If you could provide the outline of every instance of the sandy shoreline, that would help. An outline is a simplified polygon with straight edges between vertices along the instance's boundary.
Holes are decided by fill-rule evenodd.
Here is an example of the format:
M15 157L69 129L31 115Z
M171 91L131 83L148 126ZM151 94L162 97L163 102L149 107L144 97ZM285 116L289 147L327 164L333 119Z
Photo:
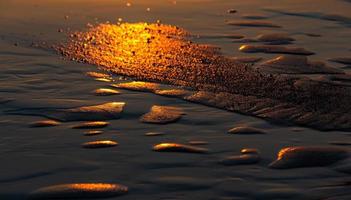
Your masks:
M32 108L59 108L98 104L111 101L126 101L127 105L121 119L110 121L111 125L103 130L103 134L89 138L83 135L83 131L71 129L75 122L65 123L56 127L30 129L26 124L45 118L39 117L8 115L1 115L1 123L4 130L2 140L2 156L4 163L1 178L3 187L1 194L4 198L15 199L23 199L31 191L44 186L63 183L82 182L115 182L128 185L131 193L117 199L130 199L150 197L152 199L178 197L180 190L184 199L209 197L238 195L244 198L255 198L273 188L283 192L287 189L298 189L300 193L306 194L320 186L347 182L348 178L345 174L336 172L330 168L305 168L282 171L267 169L267 165L274 160L279 149L287 146L306 145L328 145L332 141L348 141L351 135L346 132L321 132L309 129L296 127L282 127L270 124L261 120L204 106L189 103L178 99L162 97L156 95L125 90L121 90L122 94L117 96L97 97L90 92L99 87L106 87L106 83L97 81L85 76L84 72L90 69L83 65L64 61L56 57L51 57L47 63L55 63L61 67L55 69L61 72L55 74L69 74L75 80L73 85L71 81L60 82L60 90L51 87L34 89L33 100L25 100L26 93L11 92L5 97L17 99L12 103L2 104L2 111L18 106ZM139 123L139 117L148 111L155 104L182 107L187 114L177 123L162 126ZM172 142L187 143L194 140L201 140L209 143L206 147L212 152L208 155L172 154L153 152L152 146L161 142ZM261 152L262 160L259 164L230 167L218 165L217 161L229 155L239 155L242 148L257 148ZM80 148L81 143L96 139L112 139L118 141L120 145L112 148L92 150ZM226 132L231 128L240 124L248 125L266 130L269 134L261 135L230 135ZM27 76L33 81L33 76L25 72L30 70L29 67L10 68ZM143 135L152 131L165 132L164 136L150 137ZM49 69L44 76L52 78L56 76ZM15 55L7 57L18 60L27 58ZM37 53L47 57L45 52L33 50ZM37 62L32 62L29 66L37 67ZM324 192L315 192L319 195ZM77 89L74 85L80 85Z
M19 6L3 3L11 10L3 13L4 17L0 22L5 29L0 31L2 38L0 42L0 114L1 136L0 199L26 199L30 193L40 188L53 185L73 183L112 183L125 185L129 189L128 194L110 199L337 199L341 200L350 198L350 161L346 159L330 165L307 168L272 169L267 166L275 160L280 149L290 146L323 146L349 149L351 132L333 131L323 132L303 127L272 124L264 120L181 100L148 93L109 87L112 82L116 84L127 81L117 76L113 76L113 82L98 81L86 75L87 72L107 72L98 70L96 66L68 61L50 51L29 47L32 41L58 42L65 38L64 33L57 32L59 28L80 30L97 15L104 21L125 15L126 20L139 21L145 17L141 11L150 6L151 10L148 20L164 17L167 23L180 25L195 33L217 34L238 33L253 39L259 32L272 31L262 28L234 28L224 24L224 19L239 19L239 14L259 12L275 23L282 24L284 32L289 32L296 40L296 44L317 52L312 60L321 60L337 68L341 68L347 65L328 62L329 58L349 56L350 32L347 13L340 12L350 3L338 1L335 7L344 17L333 21L310 17L303 18L307 24L314 24L314 27L300 26L292 15L276 15L264 9L253 9L254 2L241 5L224 2L219 3L209 2L214 7L210 10L196 2L199 11L191 15L190 8L184 10L182 1L178 2L178 7L167 15L164 9L169 8L167 4L149 4L136 1L134 11L110 2L89 13L93 4L83 6L84 9L72 6L70 11L65 10L70 6L57 3L43 4L39 2L29 3L31 9L41 10L27 19L32 14L15 15L10 12L23 11L26 4ZM47 119L39 115L51 110L64 109L103 104L110 102L126 102L121 118L108 120L109 124L104 128L95 128L103 133L92 136L85 136L85 129L71 129L82 122L78 121L65 122L52 127L36 128L29 127L33 122ZM184 113L178 121L164 125L142 123L139 118L149 111L153 105L180 107ZM208 149L208 153L202 154L163 152L153 151L153 146L162 143L178 143L187 145L195 141L203 141L195 147ZM243 148L257 148L261 159L254 164L226 166L219 161L231 156L240 155ZM239 44L231 43L229 39L199 39L201 43L209 43L221 46L224 53L236 56L248 56L236 50ZM82 144L98 140L111 140L119 143L108 148L94 149L82 148ZM263 130L267 134L228 134L228 130L239 126L248 126ZM99 88L109 88L117 90L121 93L109 96L98 96L93 92ZM299 35L298 32L312 32L321 34L322 38ZM331 13L326 9L329 1L324 3L318 11L326 15ZM226 10L236 8L240 12L235 16L226 14ZM258 54L251 55L263 57L263 61L278 55ZM144 136L150 132L159 132L164 134L155 136ZM116 15L110 5L115 5L120 12ZM208 16L208 24L200 20ZM48 15L51 10L42 8L50 8L56 11ZM39 15L47 14L47 20ZM70 16L68 20L64 19L66 15ZM13 111L20 115L11 115ZM5 21L12 18L13 22ZM176 18L180 14L184 17ZM344 172L339 171L342 166Z

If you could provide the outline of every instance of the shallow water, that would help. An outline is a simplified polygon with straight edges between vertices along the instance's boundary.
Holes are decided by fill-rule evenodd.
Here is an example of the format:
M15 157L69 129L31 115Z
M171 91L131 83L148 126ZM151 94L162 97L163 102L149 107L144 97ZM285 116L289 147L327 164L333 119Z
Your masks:
M317 54L308 57L314 61L322 61L331 66L351 72L344 64L328 61L334 58L351 57L351 2L342 0L325 0L312 7L315 1L297 0L285 0L275 4L267 0L236 1L224 0L194 0L172 1L150 0L130 1L131 6L127 6L127 1L101 0L48 1L40 0L16 0L10 1L0 0L0 114L1 136L0 199L25 199L29 193L43 187L62 184L79 183L113 183L127 185L130 193L114 199L219 199L223 198L260 199L275 199L285 195L292 199L320 199L330 197L342 199L350 196L350 174L347 162L324 167L280 170L267 168L281 148L289 146L331 146L332 141L350 141L350 132L322 132L308 128L275 124L259 119L162 96L142 92L119 89L121 95L97 96L91 91L101 88L108 88L111 83L95 80L85 74L90 71L105 72L97 70L96 66L65 60L48 46L65 41L68 31L85 31L87 23L96 24L108 22L115 23L121 18L127 22L160 22L181 27L196 35L192 41L219 46L225 55L240 57L255 56L264 58L260 62L279 56L278 54L247 54L239 51L239 47L243 44L223 35L242 35L246 38L253 38L264 33L284 33L296 39L289 46L302 47ZM66 122L53 127L35 128L29 126L35 121L45 120L45 110L65 110L85 106L100 105L109 102L127 102L120 119L109 120L110 124L99 135L87 137L83 135L87 130L72 129L78 122ZM175 123L164 125L140 123L139 118L150 111L153 105L180 107L186 114ZM153 146L162 143L188 144L192 141L205 141L201 147L209 150L209 154L161 153L152 151ZM254 148L259 150L261 159L258 164L226 166L217 163L224 158L239 155L242 148ZM262 20L281 26L281 28L235 26L227 25L228 21L248 21L248 15L256 21L258 16L264 16ZM242 125L262 129L268 133L259 135L227 134L228 130ZM86 149L80 145L92 141L118 141L118 145L110 148ZM149 132L165 133L154 137L144 137ZM113 76L114 83L125 82L124 78ZM236 9L237 13L227 13L228 9ZM348 144L342 147L348 149Z

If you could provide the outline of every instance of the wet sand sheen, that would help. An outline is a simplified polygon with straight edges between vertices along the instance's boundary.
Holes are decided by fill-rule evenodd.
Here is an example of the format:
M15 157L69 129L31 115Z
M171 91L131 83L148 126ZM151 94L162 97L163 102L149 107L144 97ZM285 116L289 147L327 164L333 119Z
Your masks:
M21 14L14 12L15 20L5 16L1 21L18 26L17 34L29 34L24 38L30 40L31 29L42 32L39 37L45 40L47 36L58 42L66 34L66 30L81 30L83 24L96 18L97 23L106 20L114 21L118 17L132 21L154 21L153 17L189 28L204 38L180 37L183 41L209 42L221 47L226 54L230 54L230 61L224 65L221 59L207 58L213 53L221 57L220 49L205 45L199 45L208 48L201 58L194 54L186 55L190 63L173 62L168 67L148 66L151 62L143 63L138 51L129 51L131 57L138 61L124 62L126 66L114 65L116 61L123 61L123 56L105 64L118 73L119 68L125 67L123 74L141 81L129 84L129 78L118 77L112 72L99 73L96 66L68 61L41 50L23 48L20 40L14 48L5 46L0 54L0 77L5 84L0 87L3 97L0 97L1 111L2 158L0 199L26 199L28 193L39 188L39 195L48 195L42 199L71 199L75 196L79 199L95 198L128 199L331 199L350 199L350 160L344 160L343 152L328 154L329 150L311 151L311 145L329 145L350 148L348 140L350 134L334 131L325 133L307 128L286 127L256 118L203 106L198 103L284 122L293 122L314 127L324 126L324 131L337 128L330 121L338 120L339 125L349 123L342 114L349 112L338 99L343 91L335 91L335 98L318 99L318 94L315 101L328 102L335 105L324 109L322 105L316 107L308 100L322 84L329 93L340 86L347 87L351 84L349 76L333 72L328 66L340 66L347 62L348 40L339 33L347 31L333 22L321 24L318 19L312 21L274 14L264 11L269 0L235 1L200 0L178 1L178 5L169 10L159 6L163 0L144 0L130 2L127 10L121 9L126 3L112 0L88 2L81 0L40 2L20 0L16 7L23 7L32 17L18 21ZM302 47L317 54L308 59L260 53L254 55L238 52L237 41L256 46L296 43L285 47ZM188 114L174 124L160 125L140 123L139 118L149 111L152 105L181 107ZM288 166L288 170L268 169L268 164L274 160L279 149L303 147L302 153L296 152L286 154L283 165ZM224 18L236 21L263 21L282 26L282 28L260 27L251 22L251 26L231 26L223 24ZM173 57L178 51L167 51L168 44L145 57L157 61ZM93 126L86 130L72 129L74 125L101 120L110 122L109 126L103 130ZM59 126L33 129L27 126L33 122L40 124L41 117L58 120ZM128 185L131 189L129 195L120 197L114 186L121 188L115 181ZM298 8L313 10L321 6L303 8L302 2L293 2L287 10ZM105 39L91 38L91 43L86 42L87 47L103 45ZM152 152L152 144L168 144L162 150L166 153ZM131 47L141 42L131 34L126 39ZM210 154L194 154L194 147L203 147ZM325 68L314 61L319 60L327 61L326 57L339 63L326 62ZM262 131L267 134L251 135L247 127ZM58 28L62 31L61 36L52 35L49 30ZM221 15L229 8L235 8L236 14ZM108 51L89 51L109 58ZM271 81L272 88L276 85L278 91L270 92L266 84ZM126 106L113 106L113 101L126 101ZM260 77L247 75L253 72L262 75L267 81L261 81ZM112 96L111 87L123 92L119 95ZM280 97L291 89L299 90L289 96ZM325 117L335 107L341 107L330 117ZM1 35L11 31L5 25L1 31ZM284 10L285 1L277 4L279 10ZM104 149L85 149L81 144ZM153 73L147 74L146 67L154 67ZM72 183L77 183L83 187L72 189ZM191 103L167 97L173 97L195 102ZM269 31L281 32L289 35L278 35ZM163 117L166 112L157 114L154 118ZM231 134L226 132L234 127L243 129L234 129ZM324 38L310 38L305 36L322 36ZM196 44L186 44L196 50ZM150 7L147 14L140 11ZM69 4L80 1L71 7L67 10ZM45 4L50 4L52 8L46 9ZM184 4L186 9L176 9ZM146 94L138 91L149 92L157 95ZM333 1L331 5L345 1ZM325 159L324 154L333 155ZM26 93L7 92L12 90ZM33 8L27 5L39 4ZM44 126L50 126L44 119ZM65 18L64 22L54 21ZM3 11L10 10L5 5ZM300 169L295 167L314 167ZM85 77L84 73L95 80ZM114 2L106 6L107 1ZM58 17L53 20L51 14ZM90 52L84 52L86 58Z
M351 109L349 102L351 100L349 88L335 86L327 84L322 84L307 80L305 85L296 86L295 82L300 81L298 77L264 75L244 64L240 64L220 54L217 49L207 45L195 44L186 39L187 32L177 27L159 24L147 24L143 23L131 24L126 23L120 25L102 24L92 28L86 32L78 32L73 34L68 43L58 47L59 51L64 55L75 60L82 61L101 66L112 72L142 80L149 80L172 84L192 87L198 90L205 90L206 92L225 93L231 97L233 101L217 102L215 95L210 97L206 100L194 100L201 103L270 119L286 121L326 130L336 129L343 130L351 130L351 119L350 112L345 112ZM143 91L153 92L158 89L151 85ZM237 102L246 97L246 103L236 106ZM287 49L288 51L306 51L302 49ZM140 92L140 84L133 87ZM117 88L123 88L124 84L118 84ZM112 54L116 56L103 56ZM186 99L194 99L192 96Z

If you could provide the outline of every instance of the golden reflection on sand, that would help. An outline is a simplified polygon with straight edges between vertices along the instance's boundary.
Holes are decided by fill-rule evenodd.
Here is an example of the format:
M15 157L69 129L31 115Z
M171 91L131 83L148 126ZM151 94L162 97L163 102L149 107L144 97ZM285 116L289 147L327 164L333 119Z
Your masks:
M98 148L113 147L119 144L117 143L119 142L117 142L110 140L97 140L99 141L95 141L87 142L82 144L82 147L87 148Z
M105 127L109 125L109 122L101 121L93 121L89 122L85 122L74 126L71 128L78 129L82 129L97 128L101 128Z
M169 148L178 148L184 146L179 144L173 143L162 143L157 145L156 145L152 148L156 151Z
M152 66L157 63L160 66L167 66L171 65L172 58L177 55L176 51L180 50L182 45L187 45L178 38L186 33L183 30L170 26L155 24L148 24L144 23L130 24L125 23L120 25L103 24L91 29L89 32L72 34L71 38L76 39L74 43L68 46L64 52L75 57L76 59L83 60L94 63L101 66L111 67L116 66L122 67L124 66L129 69L137 67L139 68ZM79 46L83 44L84 48L74 49Z
M154 105L149 112L143 115L140 119L141 122L147 123L162 124L166 124L178 121L184 114L184 113L181 108L170 106L160 106Z
M99 191L112 190L117 189L118 186L114 184L98 183L82 183L78 184L73 184L69 185L72 189L76 190L91 191Z
M139 91L147 91L152 92L157 90L158 88L159 90L160 85L156 83L145 82L141 81L134 81L130 82L122 83L114 84L113 84L110 86L122 89L125 89Z
M185 79L188 81L196 78L197 73L193 73L201 66L206 66L210 63L214 63L218 56L217 49L206 45L195 44L185 39L187 32L177 27L168 25L158 24L137 23L133 24L127 23L121 24L102 24L92 28L86 32L78 32L71 35L71 41L63 47L58 49L65 55L74 60L86 62L102 66L116 73L140 78L144 78L156 80ZM185 76L184 72L189 74Z
M277 159L278 160L284 159L283 158L286 154L287 153L291 151L295 151L293 150L297 148L291 147L288 147L281 149L278 154Z
M139 79L193 87L197 89L218 90L234 93L240 93L250 95L258 95L263 96L277 88L277 79L270 76L263 76L252 69L246 64L241 64L229 58L224 56L219 52L219 48L209 45L192 43L187 37L189 34L184 30L175 26L161 24L133 23L111 24L100 24L95 27L91 27L85 32L76 32L71 34L68 42L57 47L60 53L69 58L81 62L85 62L103 67L107 70L115 73ZM283 89L289 89L287 86Z
M72 184L66 184L54 185L46 187L40 188L34 191L29 195L29 199L88 199L95 198L93 199L102 198L106 198L110 197L119 196L128 193L128 187L119 184L101 183L74 183Z
M153 150L159 152L176 152L193 153L208 153L208 149L204 148L197 147L189 145L180 144L176 143L161 143L153 146Z

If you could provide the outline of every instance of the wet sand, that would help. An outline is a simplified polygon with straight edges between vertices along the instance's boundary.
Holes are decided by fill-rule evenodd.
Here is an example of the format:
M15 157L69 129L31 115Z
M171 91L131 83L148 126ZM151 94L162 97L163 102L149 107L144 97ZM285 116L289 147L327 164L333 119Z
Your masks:
M67 60L58 54L50 45L66 42L71 31L87 31L86 23L98 24L107 22L117 23L119 17L128 22L147 22L154 23L159 19L162 23L179 26L197 36L191 38L195 43L217 45L226 57L262 57L255 67L283 54L248 53L238 51L241 45L265 45L259 41L241 43L223 35L242 35L247 39L257 39L260 34L280 32L294 38L293 44L284 45L304 48L316 53L307 58L311 61L321 61L346 73L350 72L346 62L332 62L351 56L350 45L350 12L351 4L347 1L322 1L318 8L309 8L310 1L284 1L278 6L266 1L233 2L229 1L174 1L136 1L127 6L125 2L101 1L53 1L38 1L24 1L0 2L1 19L0 44L0 112L1 136L0 199L46 199L56 197L67 199L73 196L120 199L350 199L350 131L322 131L293 124L273 123L257 118L182 100L188 93L184 89L192 91L192 88L182 88L161 84L161 90L141 88L137 89L117 88L110 85L134 81L127 77L121 77L94 65ZM227 25L229 21L242 22L259 18L282 27L240 26ZM332 74L307 75L320 82L331 80L344 87L349 81L348 76L340 77ZM158 112L152 116L152 109L154 105L170 107L173 113L164 116ZM167 120L166 124L144 123L145 114L151 120ZM113 102L126 102L122 110L120 106L95 107ZM72 187L71 183L98 183L94 185L78 185L83 187ZM89 137L84 134L90 131L103 131ZM119 90L117 94L108 90L96 91L101 88ZM237 13L227 13L231 9L235 9ZM77 129L73 127L88 127L90 129ZM100 121L98 123L83 124L91 121ZM87 72L98 72L103 74L92 74ZM245 148L258 150L241 150ZM299 147L290 149L284 147Z

